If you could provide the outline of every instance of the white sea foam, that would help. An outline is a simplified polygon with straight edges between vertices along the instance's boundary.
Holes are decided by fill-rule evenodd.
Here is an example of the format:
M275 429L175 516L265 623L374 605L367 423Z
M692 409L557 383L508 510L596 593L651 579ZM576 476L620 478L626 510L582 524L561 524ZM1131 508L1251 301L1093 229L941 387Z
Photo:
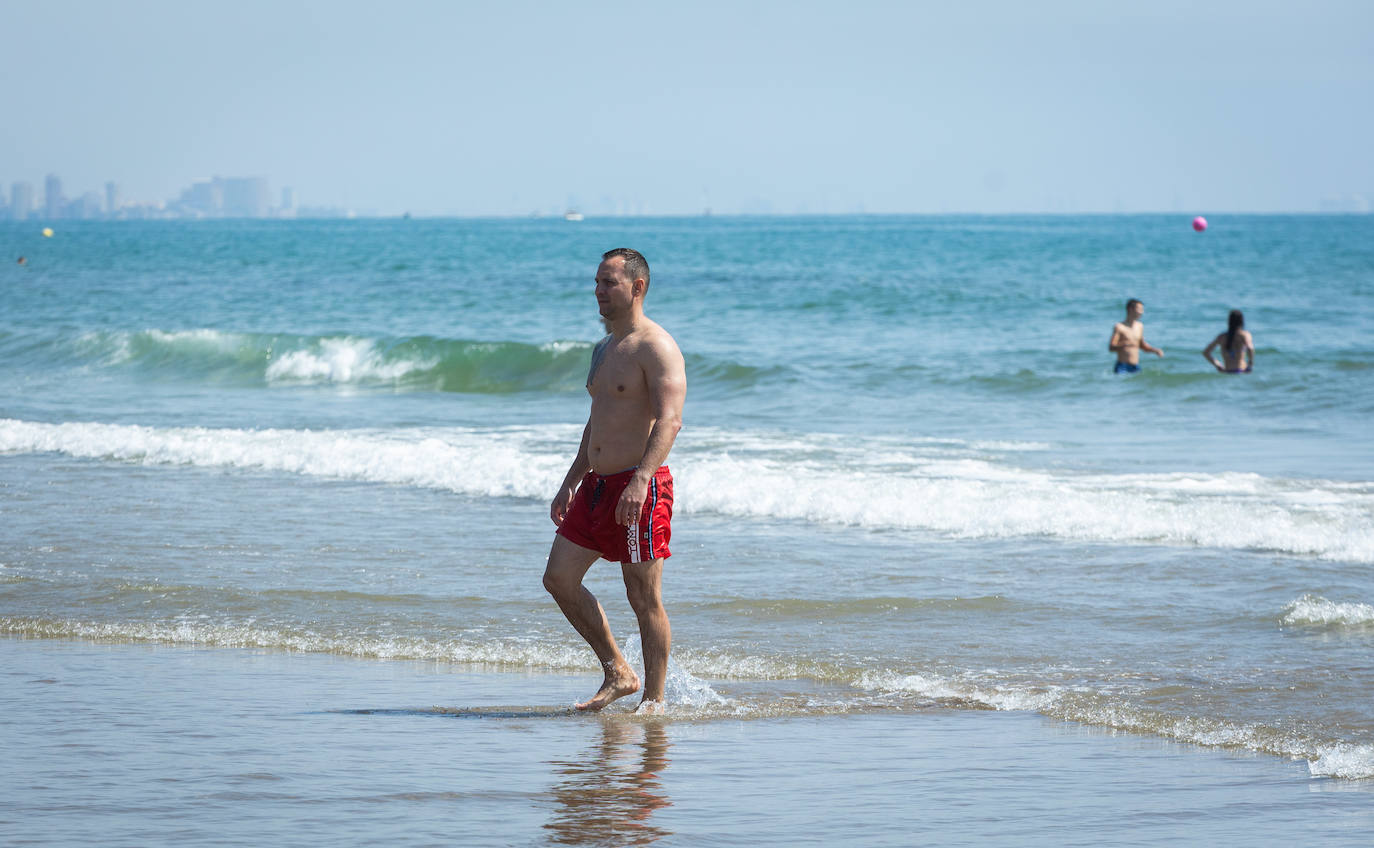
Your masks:
M889 440L703 430L684 432L674 453L678 510L774 520L801 520L869 528L931 531L962 538L1042 537L1085 541L1177 544L1229 549L1258 549L1358 562L1374 561L1374 484L1280 479L1245 473L1088 474L1022 467L963 443L905 444ZM160 428L92 423L50 424L0 419L0 452L48 452L153 465L224 466L425 487L476 495L546 499L560 481L578 437L575 426L334 431Z
M1374 778L1374 745L1353 745L1345 744L1326 748L1314 759L1308 761L1309 772L1314 776L1333 777L1351 779L1365 779Z
M242 343L244 335L203 328L202 329L175 331L149 330L145 331L146 336L156 341L166 344L190 343L223 348L236 346Z
M878 704L891 709L893 696L910 696L960 707L976 706L1003 711L1032 711L1060 719L1136 733L1147 733L1201 745L1240 748L1306 760L1311 775L1352 779L1374 779L1374 746L1325 741L1274 727L1232 722L1212 717L1178 715L1136 707L1098 692L1057 687L1035 687L968 678L947 678L933 674L863 671L851 686L870 694L866 697L784 697L766 702L738 701L722 696L707 682L691 673L719 667L720 658L692 657L691 653L670 659L665 691L669 717L731 716L752 717L844 713ZM263 649L335 654L370 659L424 660L510 667L587 670L591 659L583 644L542 638L478 640L354 634L258 624L253 620L219 621L188 614L173 620L104 622L0 616L0 633L33 637ZM628 661L642 669L642 658L635 636L622 638ZM735 666L748 666L758 658L736 657ZM817 680L832 679L824 672Z
M1158 735L1200 745L1239 748L1307 760L1311 775L1356 779L1374 778L1374 745L1329 744L1281 729L1200 716L1181 716L1132 706L1099 693L1073 691L1053 686L1042 689L1012 686L993 686L983 682L951 680L927 674L864 673L854 685L861 689L883 693L903 692L934 700L970 703L998 710L1022 710L1038 712L1055 718L1132 732Z
M256 648L313 653L326 653L376 659L406 659L545 668L586 669L589 655L583 646L537 641L500 640L476 642L401 636L361 636L325 633L307 629L263 626L251 620L235 622L205 620L190 616L170 621L138 621L96 622L65 619L36 619L0 617L0 633L52 638L72 638L126 642L146 642L240 648Z
M557 354L562 354L577 350L585 350L591 347L587 342L581 341L555 341L542 344L538 347L542 351Z
M680 665L675 657L670 655L665 680L664 700L674 709L691 709L695 710L727 704L727 700L716 692L706 681L696 677ZM627 662L636 668L643 669L643 652L638 634L623 639L622 650Z
M243 336L211 329L198 329L179 331L148 330L136 333L130 332L90 332L82 334L77 340L78 346L101 359L106 365L116 365L131 360L135 355L136 345L140 338L171 348L178 347L223 352L231 350L241 344Z
M1374 605L1364 603L1346 602L1334 602L1318 595L1306 594L1292 602L1286 607L1281 621L1285 624L1294 625L1305 625L1366 627L1374 625Z
M376 380L387 381L399 379L411 373L429 370L437 366L438 360L433 358L412 360L405 359L388 361L378 351L374 342L368 339L350 338L325 338L312 345L311 349L286 352L271 361L266 370L266 377L269 382L305 382L326 381L336 383Z
M88 423L42 424L0 419L0 452L58 452L77 457L136 462L145 465L185 465L278 471L320 477L417 486L485 496L547 497L566 471L567 458L552 453L532 454L524 447L532 432L524 429L382 432L367 431L249 430L189 428L156 428ZM575 444L572 427L565 438Z
M890 672L865 672L854 684L855 688L882 693L903 692L938 701L955 701L974 704L1002 711L1045 711L1059 700L1063 692L1062 688L1052 687L1036 690L1013 687L992 687L980 682L953 680L922 674L901 674Z
M1374 486L1334 484L1319 480L1285 481L1244 473L1084 474L1019 467L997 458L945 455L877 444L846 453L831 446L761 451L747 445L737 449L711 451L681 463L679 502L725 514L838 523L863 527L931 530L965 538L1046 537L1090 541L1182 544L1235 549L1261 549L1355 561L1374 561Z
M96 622L65 619L43 619L0 617L0 633L52 638L126 642L152 642L168 644L267 649L308 653L325 653L373 659L420 660L534 668L588 669L592 656L583 646L546 640L499 640L475 641L399 636L337 634L297 628L262 626L251 620L231 622L209 620L204 616L184 616L171 621L138 621ZM665 699L672 714L722 707L730 702L670 657L665 684ZM633 667L643 670L642 653L637 635L623 639L624 654Z
M154 350L162 354L206 358L252 359L264 371L263 375L269 383L287 383L393 381L413 373L431 370L439 364L438 357L392 358L381 351L374 339L343 336L287 341L212 329L169 331L152 329L138 332L86 333L78 342L106 365L119 365Z

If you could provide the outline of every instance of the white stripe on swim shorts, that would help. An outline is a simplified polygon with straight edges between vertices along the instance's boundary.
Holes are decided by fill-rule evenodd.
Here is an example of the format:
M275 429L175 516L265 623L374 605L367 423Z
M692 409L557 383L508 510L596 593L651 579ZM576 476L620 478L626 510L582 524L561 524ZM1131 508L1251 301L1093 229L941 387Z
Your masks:
M640 561L639 557L638 522L627 526L626 537L628 561L632 563L636 563Z
M654 530L654 517L658 496L656 474L651 480L650 484L649 501L650 505L648 523L648 535L650 559L655 558L655 551L653 546Z
M641 553L638 530L639 522L637 521L627 527L627 534L626 538L629 561L634 563L641 562ZM651 478L648 503L649 507L649 521L648 525L650 545L649 556L652 560L653 516L658 496L656 478Z

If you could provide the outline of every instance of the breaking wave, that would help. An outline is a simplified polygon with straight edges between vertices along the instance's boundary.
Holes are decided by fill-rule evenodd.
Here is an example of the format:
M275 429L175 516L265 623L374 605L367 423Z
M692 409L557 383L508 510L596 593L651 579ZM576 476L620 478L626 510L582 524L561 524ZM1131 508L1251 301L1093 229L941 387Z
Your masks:
M973 443L735 432L710 428L685 431L674 451L679 510L772 520L817 522L867 528L930 531L957 538L1030 537L1272 551L1354 562L1374 562L1374 484L1319 480L1290 480L1245 473L1092 474L1030 468L1007 459L1017 446L989 447ZM94 460L260 470L430 488L477 496L545 499L560 482L579 432L575 426L311 431L149 427L81 422L54 424L0 418L0 453L55 452ZM1363 610L1340 610L1337 615L1366 616Z
M554 341L541 344L453 339L432 336L386 337L249 333L204 329L170 331L152 329L140 331L98 331L46 340L0 336L0 350L14 361L32 360L91 368L140 370L158 376L214 382L275 386L324 385L376 386L402 390L492 394L580 391L584 384L593 343L580 341ZM709 385L751 385L777 370L692 355L687 361L692 377Z

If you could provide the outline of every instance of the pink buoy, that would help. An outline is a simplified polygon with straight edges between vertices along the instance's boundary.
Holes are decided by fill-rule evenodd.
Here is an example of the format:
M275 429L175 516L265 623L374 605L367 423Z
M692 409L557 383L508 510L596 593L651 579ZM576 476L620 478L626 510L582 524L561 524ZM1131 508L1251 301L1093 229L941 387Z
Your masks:
M1205 218L1201 216L1196 216L1192 222L1192 228L1198 232L1204 232L1207 228L1208 224Z

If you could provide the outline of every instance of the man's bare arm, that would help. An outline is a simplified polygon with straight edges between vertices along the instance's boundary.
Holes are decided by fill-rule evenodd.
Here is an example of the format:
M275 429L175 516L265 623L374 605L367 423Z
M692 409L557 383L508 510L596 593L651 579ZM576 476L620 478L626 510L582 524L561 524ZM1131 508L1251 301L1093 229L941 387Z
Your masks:
M1152 346L1145 341L1142 334L1139 344L1141 350L1146 352L1153 353L1162 358L1164 356L1164 352L1160 349Z
M1110 352L1117 352L1124 346L1120 340L1125 336L1121 331L1120 325L1114 325L1108 348Z
M550 517L559 527L570 509L579 482L591 467L588 455L590 420L584 429L578 452L569 469L557 494L551 504Z
M659 467L665 463L682 425L682 413L686 392L685 367L682 356L675 343L665 334L664 338L656 342L643 364L649 396L649 402L654 421L647 438L645 451L630 482L626 487L616 509L616 522L628 526L638 521L647 494L648 484Z

